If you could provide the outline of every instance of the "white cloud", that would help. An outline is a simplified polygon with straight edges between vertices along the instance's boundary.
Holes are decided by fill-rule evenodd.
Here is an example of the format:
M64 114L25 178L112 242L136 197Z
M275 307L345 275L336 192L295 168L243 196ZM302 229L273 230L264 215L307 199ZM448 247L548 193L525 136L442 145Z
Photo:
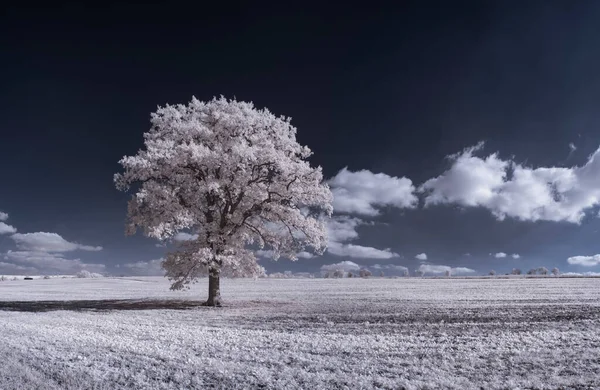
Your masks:
M351 244L343 244L335 242L330 242L327 251L333 255L357 258L386 259L397 257L399 257L399 254L393 252L388 248L382 250L371 247Z
M416 259L421 260L427 260L427 256L426 253L420 253L422 254L417 254L415 257Z
M4 258L6 260L33 268L41 273L75 273L82 270L87 270L91 272L101 272L105 269L105 265L101 264L90 264L84 263L79 259L65 259L62 253L51 253L40 251L9 251L5 253Z
M399 257L399 254L392 252L389 248L381 250L371 247L352 244L345 242L353 240L359 237L357 227L365 222L358 218L343 216L336 216L327 221L328 241L328 253L338 256L357 258L388 259L395 257Z
M512 254L511 257L514 259L519 259L521 256L520 255L515 253L516 254Z
M600 204L600 181L596 179L600 176L600 148L592 154L585 165L568 168L552 167L529 168L510 160L502 160L494 153L485 158L475 157L474 153L482 149L484 143L481 143L450 157L453 162L451 168L438 177L430 179L419 187L419 191L426 193L425 205L453 203L468 207L485 207L499 220L511 217L519 220L534 221L542 220L549 221L563 221L580 224L588 209Z
M0 221L6 221L8 219L9 215L7 213L0 211Z
M33 267L28 267L4 262L0 262L0 275L12 275L16 274L23 275L21 274L29 275L33 275L38 273L37 269Z
M408 268L404 266L398 265L389 264L385 265L375 264L371 266L368 266L368 268L372 268L378 270L384 270L382 269L388 270L392 270L399 271L403 272L408 270Z
M600 273L596 272L592 272L588 271L588 272L581 273L571 272L561 273L561 276L600 276Z
M499 252L494 255L497 258L506 258L507 256L507 254L503 252Z
M103 248L99 246L89 246L67 241L59 235L55 233L37 232L35 233L28 233L22 234L18 233L11 236L20 250L38 252L46 252L50 253L61 252L67 252L76 250L93 251L99 251Z
M17 229L12 226L7 224L3 222L0 222L0 234L9 234L16 233Z
M165 272L161 265L164 259L161 258L148 261L141 261L130 263L123 264L123 267L128 268L132 275L139 276L164 276Z
M567 260L568 263L574 265L578 265L582 266L589 267L600 265L600 254L597 254L593 256L577 256L569 257Z
M357 264L351 261L342 261L342 262L331 264L327 264L322 266L321 269L323 271L330 271L341 270L347 272L351 271L360 270L361 267Z
M178 232L180 233L174 234L176 235L172 238L176 241L190 241L194 240L198 238L198 234L191 234L183 232Z
M355 239L359 236L356 228L364 222L361 219L352 217L344 216L336 216L327 221L327 225L326 225L328 237L329 242L343 242Z
M474 270L469 268L463 267L452 267L441 265L422 264L418 269L425 274L442 274L448 271L452 274L458 274L471 273L475 272Z
M576 151L577 149L576 145L572 142L570 143L569 144L570 153L572 153Z
M379 208L388 206L400 208L413 208L417 206L419 200L414 193L415 189L410 179L404 177L400 178L381 173L375 174L367 170L352 172L343 167L329 182L334 196L333 207L336 212L354 213L369 216L379 215Z

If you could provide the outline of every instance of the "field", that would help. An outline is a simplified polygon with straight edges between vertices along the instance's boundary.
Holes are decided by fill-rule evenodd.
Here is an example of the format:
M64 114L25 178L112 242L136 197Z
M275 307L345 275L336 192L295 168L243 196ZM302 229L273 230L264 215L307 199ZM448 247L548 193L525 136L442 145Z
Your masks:
M0 389L185 389L190 388L259 389L481 389L593 389L600 388L600 279L587 278L431 279L287 279L223 280L222 287L225 308L196 307L197 301L205 298L206 280L193 287L191 291L171 292L163 278L108 278L104 279L60 279L0 282Z

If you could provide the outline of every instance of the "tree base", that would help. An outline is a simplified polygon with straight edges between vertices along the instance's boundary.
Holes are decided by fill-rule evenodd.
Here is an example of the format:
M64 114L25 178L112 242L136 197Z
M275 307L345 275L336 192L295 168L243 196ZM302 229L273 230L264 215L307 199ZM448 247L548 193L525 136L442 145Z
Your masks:
M218 299L210 299L204 302L203 302L201 306L214 307L221 307L222 305L220 298Z

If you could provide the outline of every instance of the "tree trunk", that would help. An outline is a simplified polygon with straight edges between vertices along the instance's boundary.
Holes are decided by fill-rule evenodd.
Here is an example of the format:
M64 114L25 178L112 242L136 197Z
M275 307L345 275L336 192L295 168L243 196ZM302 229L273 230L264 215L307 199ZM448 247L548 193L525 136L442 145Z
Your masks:
M205 304L205 306L211 306L215 307L217 306L221 306L220 285L220 269L214 268L209 268L209 288L208 299Z

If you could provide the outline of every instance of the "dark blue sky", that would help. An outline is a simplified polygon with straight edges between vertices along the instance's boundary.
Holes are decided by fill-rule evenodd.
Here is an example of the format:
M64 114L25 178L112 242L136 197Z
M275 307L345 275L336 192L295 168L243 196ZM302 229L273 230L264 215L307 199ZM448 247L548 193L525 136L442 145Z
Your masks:
M499 156L534 168L583 165L600 144L600 3L593 1L496 1L446 2L404 2L393 7L356 8L322 5L319 9L251 6L188 9L178 6L106 6L90 8L78 5L40 9L3 8L1 24L3 82L0 91L0 210L10 215L5 222L22 233L53 232L70 242L103 247L101 251L74 250L61 252L65 258L107 265L106 272L123 272L113 266L160 258L165 251L147 238L123 236L128 195L115 191L112 179L121 156L134 154L142 145L142 135L149 127L149 115L159 104L188 102L193 94L202 101L219 95L252 101L258 106L293 118L300 142L314 149L313 163L322 165L328 178L345 168L410 178L415 186L444 173L453 163L444 157L485 140L481 158L498 151ZM482 273L492 268L504 273L514 267L557 266L565 271L600 271L600 267L567 265L567 257L600 254L599 223L593 207L581 224L556 221L522 221L511 217L499 222L487 207L464 207L451 203L424 208L422 195L417 209L386 208L372 225L360 225L356 244L390 250L402 256L381 260L331 256L297 262L263 263L268 271L297 270L316 271L323 265L349 259L361 265L394 264L414 269L420 264L414 255L427 252L429 264L468 267ZM16 240L7 234L0 235L0 254L18 250ZM32 260L3 257L5 274L11 272L9 264L32 266ZM497 252L520 253L520 259L490 257ZM570 155L569 142L578 148Z

